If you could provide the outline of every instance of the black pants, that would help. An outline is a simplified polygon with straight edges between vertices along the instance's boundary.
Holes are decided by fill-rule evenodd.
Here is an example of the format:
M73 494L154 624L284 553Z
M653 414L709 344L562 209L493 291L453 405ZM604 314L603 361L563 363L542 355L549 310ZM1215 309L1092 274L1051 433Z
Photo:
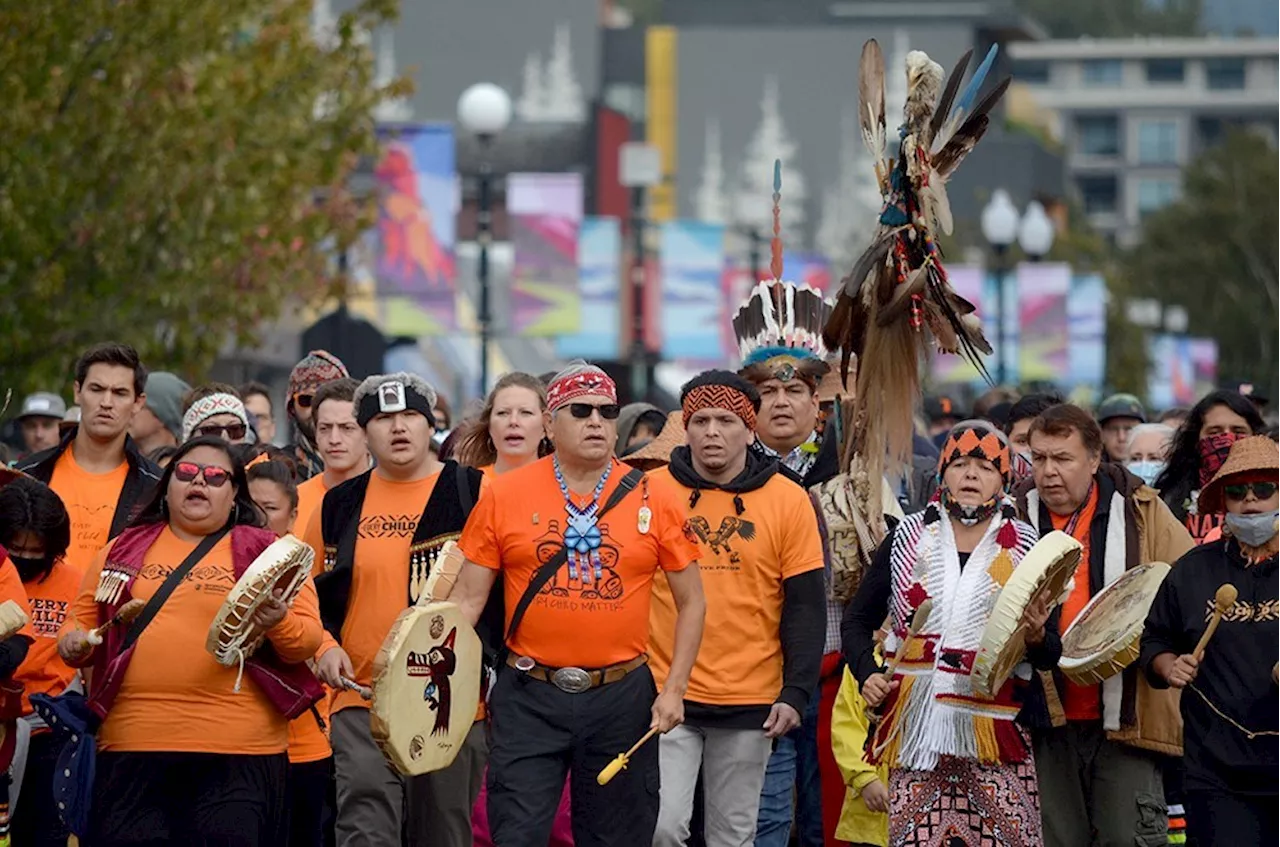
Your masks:
M1276 795L1249 796L1214 790L1185 790L1184 801L1187 823L1188 841L1200 847L1244 847L1248 845L1276 845L1280 839L1280 828Z
M103 753L97 756L89 835L83 842L86 847L153 847L168 845L187 847L276 847L282 826L288 761L286 755L233 755L198 753Z
M635 847L652 843L659 807L658 745L652 741L638 749L627 767L603 788L596 783L598 773L648 731L656 688L648 667L641 667L615 683L577 694L564 693L551 684L531 679L511 669L503 668L491 696L492 727L488 780L488 811L494 847L546 847L568 771L570 782L572 825L575 847Z
M333 758L329 757L322 760L304 763L290 763L288 767L288 847L324 847L333 843L334 803Z
M59 816L53 793L53 776L61 746L50 732L31 735L19 801L11 825L12 844L28 847L65 847L70 833Z

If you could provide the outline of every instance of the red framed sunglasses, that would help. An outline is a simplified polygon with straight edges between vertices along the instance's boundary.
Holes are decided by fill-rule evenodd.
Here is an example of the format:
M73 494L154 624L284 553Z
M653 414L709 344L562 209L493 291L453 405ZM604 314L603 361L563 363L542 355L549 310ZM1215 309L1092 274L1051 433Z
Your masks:
M198 476L202 476L205 482L209 487L218 488L230 481L231 472L224 468L214 465L204 465L186 460L175 463L174 468L174 477L183 483L189 483L195 480Z

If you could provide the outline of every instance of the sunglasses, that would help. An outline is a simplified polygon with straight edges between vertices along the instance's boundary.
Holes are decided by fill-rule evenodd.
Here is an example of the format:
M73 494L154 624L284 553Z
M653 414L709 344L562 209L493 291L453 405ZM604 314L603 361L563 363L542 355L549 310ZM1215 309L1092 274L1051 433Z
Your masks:
M237 423L229 425L220 425L212 424L199 427L195 430L198 436L205 436L222 437L229 441L237 441L245 437L247 429L245 425Z
M218 466L201 464L188 461L179 461L174 466L174 477L183 483L189 483L195 480L197 476L203 476L204 481L209 487L220 488L230 480L231 474L227 469Z
M573 417L580 419L586 419L591 417L592 413L598 411L603 420L616 420L620 413L620 406L616 404L595 405L584 403L570 403L567 407Z
M311 408L315 394L307 393L293 394L293 401L295 405L301 408Z
M1224 485L1223 490L1226 498L1235 501L1243 501L1251 489L1257 500L1266 500L1275 495L1279 486L1273 482L1255 482L1251 483Z

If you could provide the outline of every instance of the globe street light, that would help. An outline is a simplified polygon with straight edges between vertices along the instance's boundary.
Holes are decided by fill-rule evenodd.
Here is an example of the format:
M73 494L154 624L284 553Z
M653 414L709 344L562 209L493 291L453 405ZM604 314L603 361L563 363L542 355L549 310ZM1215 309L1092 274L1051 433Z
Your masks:
M1018 244L1030 260L1038 261L1044 258L1052 248L1056 231L1041 202L1033 200L1028 206L1023 216L1018 233Z
M478 191L476 240L478 245L477 280L479 287L480 375L480 396L484 397L488 391L489 346L491 329L489 248L492 237L492 164L489 157L491 144L495 136L506 128L511 120L512 108L510 97L502 88L491 83L477 83L466 89L458 100L457 113L459 123L463 129L476 135L479 142Z
M1007 256L1009 247L1018 239L1020 216L1009 195L1004 189L997 189L981 214L980 222L984 237L991 247L996 259L996 288L995 307L997 370L996 378L998 384L1004 385L1007 371L1006 362L1004 299L1005 283L1008 269Z

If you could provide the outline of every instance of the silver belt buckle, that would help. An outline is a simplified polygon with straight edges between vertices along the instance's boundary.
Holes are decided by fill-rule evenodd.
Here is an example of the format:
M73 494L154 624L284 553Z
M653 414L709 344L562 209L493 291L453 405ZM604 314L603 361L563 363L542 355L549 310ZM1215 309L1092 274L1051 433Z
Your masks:
M521 656L516 659L514 665L515 669L523 673L527 673L536 667L536 663L531 657L525 656Z
M572 694L581 693L591 688L591 679L590 674L581 668L573 667L565 667L555 671L551 678L552 683L562 691Z

